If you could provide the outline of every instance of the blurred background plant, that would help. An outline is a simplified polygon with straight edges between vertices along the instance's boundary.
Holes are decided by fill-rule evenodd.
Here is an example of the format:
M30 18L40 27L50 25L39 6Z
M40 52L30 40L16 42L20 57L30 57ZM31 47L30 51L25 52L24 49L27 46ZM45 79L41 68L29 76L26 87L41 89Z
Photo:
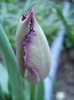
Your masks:
M53 40L55 37L56 32L58 31L59 27L62 23L62 18L60 21L61 16L60 18L61 15L58 16L56 9L54 6L56 3L56 7L57 5L61 11L62 9L62 7L64 2L63 2L60 0L53 1L51 0L45 0L47 1L43 0L44 1L39 0L35 1L36 0L20 0L22 1L17 0L13 1L15 0L11 1L13 0L2 0L0 3L0 22L4 28L6 33L7 33L9 39L13 47L14 47L15 43L15 38L16 28L21 15L26 12L28 12L31 7L33 9L37 19L39 23L43 29L45 33L45 34L47 37L49 43L51 44ZM68 17L67 22L72 32L72 34L74 34L73 32L74 30L73 25L74 27L73 22L74 24L73 19L73 7L74 9L73 4L70 11L69 18ZM68 34L66 34L65 43L68 48L73 46L71 45L73 44L70 40Z
M36 0L38 1L34 0L20 0L22 1L18 0L0 0L0 23L3 27L13 48L15 52L15 39L16 29L20 18L23 13L27 13L28 12L30 8L32 8L35 14L36 18L43 30L45 34L50 45L51 45L53 41L55 38L57 31L58 33L59 27L63 24L65 24L66 27L66 32L65 37L64 44L62 48L63 51L66 50L72 50L70 49L74 50L74 35L73 37L74 33L74 6L72 3L71 8L69 14L69 16L67 20L66 19L67 25L64 23L64 21L61 15L56 8L57 7L62 11L63 6L64 2L63 0ZM2 88L0 84L0 95L2 94L3 99L0 99L1 100L12 100L11 89L10 85L5 85L7 86L5 87L9 86L8 87L5 91L6 92L2 93ZM1 70L3 70L4 71L3 73L8 73L6 72L5 72L6 70L6 69L2 69L3 60L2 59L0 55L0 60L1 66L0 64ZM4 78L1 78L2 75L0 71L0 78L2 79ZM8 81L8 74L4 76L7 78ZM6 81L4 83L8 84L10 83ZM9 92L7 92L7 89L8 89ZM69 27L68 31L67 29ZM71 54L72 51L70 51ZM68 25L68 27L66 26ZM2 81L1 79L0 81ZM29 92L29 89L28 90Z

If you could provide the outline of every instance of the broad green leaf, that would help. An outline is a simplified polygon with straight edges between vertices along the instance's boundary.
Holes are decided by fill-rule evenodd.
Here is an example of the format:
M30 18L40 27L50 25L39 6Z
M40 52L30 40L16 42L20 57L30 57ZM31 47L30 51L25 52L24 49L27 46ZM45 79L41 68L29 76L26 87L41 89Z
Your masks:
M13 50L9 41L1 25L0 26L0 52L2 56L4 62L7 68L8 73L9 77L9 81L10 81L11 88L13 95L13 96L15 99L16 100L25 100L24 93L24 89L22 83L21 78L17 70L17 67L16 58L14 54Z
M5 98L2 90L1 83L0 85L0 100L5 100Z
M3 91L3 92L8 93L8 74L6 69L5 66L3 66L0 62L0 83L2 87Z

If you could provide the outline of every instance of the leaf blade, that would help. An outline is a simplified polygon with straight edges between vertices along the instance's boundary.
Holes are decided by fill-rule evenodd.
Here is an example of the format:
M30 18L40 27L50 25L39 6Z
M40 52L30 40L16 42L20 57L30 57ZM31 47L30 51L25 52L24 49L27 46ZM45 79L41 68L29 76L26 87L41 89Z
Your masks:
M7 68L8 74L9 74L9 78L11 86L11 87L15 100L25 100L24 94L24 90L22 84L21 78L17 70L17 67L16 58L14 54L13 50L7 37L1 25L0 26L0 51L4 62Z

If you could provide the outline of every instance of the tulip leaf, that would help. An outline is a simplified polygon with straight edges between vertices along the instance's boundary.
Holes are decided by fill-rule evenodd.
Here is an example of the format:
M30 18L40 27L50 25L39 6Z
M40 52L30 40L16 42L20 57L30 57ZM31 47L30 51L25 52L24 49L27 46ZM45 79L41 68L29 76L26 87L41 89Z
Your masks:
M8 74L6 69L4 65L3 67L3 64L0 63L0 83L2 87L3 92L8 93L9 93L8 88Z
M24 89L22 83L21 78L17 70L17 67L16 58L14 54L13 50L9 41L6 35L6 34L3 29L1 25L0 26L0 52L2 56L4 62L7 68L8 73L9 77L10 84L11 86L11 90L13 94L14 99L17 100L25 100L24 91Z
M1 83L0 85L0 100L5 100L5 98L2 90Z

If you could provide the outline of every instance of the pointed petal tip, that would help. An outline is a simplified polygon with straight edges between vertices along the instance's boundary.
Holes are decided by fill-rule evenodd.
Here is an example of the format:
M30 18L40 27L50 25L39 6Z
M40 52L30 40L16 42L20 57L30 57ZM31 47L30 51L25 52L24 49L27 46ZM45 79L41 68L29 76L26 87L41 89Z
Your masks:
M30 7L30 9L29 13L32 13L33 15L33 11Z
M27 20L31 18L33 15L33 10L31 8L29 12L30 13L22 14L21 21Z

